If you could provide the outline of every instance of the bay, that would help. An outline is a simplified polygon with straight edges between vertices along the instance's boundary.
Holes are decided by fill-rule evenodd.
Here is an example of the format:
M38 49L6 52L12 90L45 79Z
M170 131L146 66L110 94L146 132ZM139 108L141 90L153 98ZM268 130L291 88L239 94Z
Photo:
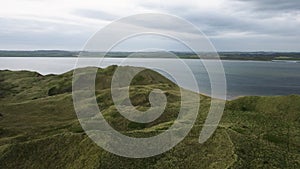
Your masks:
M227 60L222 60L222 62L225 72L227 84L227 99L233 99L240 96L256 95L260 96L281 95L300 94L300 63L294 62L283 62L261 61L249 61ZM25 57L0 57L0 70L21 70L36 71L43 75L50 74L59 74L75 69L77 58L69 58ZM121 58L106 58L99 65L99 59L93 58L94 62L87 62L90 64L81 64L80 67L93 66L102 67L106 67L110 65L125 65L143 67L154 69L172 80L179 78L183 79L187 77L186 72L183 72L178 59L148 58L129 58L125 59ZM181 59L180 61L185 63L192 71L198 84L200 93L210 95L211 89L208 74L201 60L197 59ZM163 70L168 67L176 77L171 77L169 73ZM188 83L181 86L195 91ZM211 66L216 60L204 60L207 62L211 62Z

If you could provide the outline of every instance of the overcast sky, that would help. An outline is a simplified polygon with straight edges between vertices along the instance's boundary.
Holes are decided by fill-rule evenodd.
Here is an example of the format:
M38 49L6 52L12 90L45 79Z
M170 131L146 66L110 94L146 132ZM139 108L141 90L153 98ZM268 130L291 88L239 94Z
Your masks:
M111 0L107 1L93 0L0 0L0 49L5 50L25 50L48 49L73 50L81 50L88 39L97 31L114 20L130 15L148 12L157 12L170 14L179 16L189 21L195 25L206 34L218 51L300 51L300 0L199 0L195 1L163 0ZM160 44L150 40L144 41L140 39L134 43L119 48L119 50L134 50L136 44L145 47L150 44ZM170 42L168 45L169 50L181 50Z

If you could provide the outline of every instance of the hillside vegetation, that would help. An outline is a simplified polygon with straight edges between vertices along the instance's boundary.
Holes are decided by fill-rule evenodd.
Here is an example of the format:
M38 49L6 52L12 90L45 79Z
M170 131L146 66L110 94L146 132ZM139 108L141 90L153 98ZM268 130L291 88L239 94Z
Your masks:
M83 131L77 119L72 100L72 72L68 72L61 75L51 75L43 76L35 72L21 71L16 72L10 71L0 71L0 168L6 169L13 168L113 168L144 168L148 169L185 168L263 168L300 168L300 96L293 95L289 96L263 97L243 97L226 103L225 111L219 127L210 139L203 144L199 144L198 140L200 132L210 106L210 97L199 95L201 99L201 104L196 123L191 131L183 141L167 152L150 158L138 159L125 158L110 153L97 146ZM98 69L96 81L96 97L103 116L115 129L127 135L135 137L147 137L159 134L172 125L177 116L180 106L180 91L178 86L158 73L151 70L146 70L138 74L134 79L130 87L130 99L133 105L140 110L146 110L150 107L148 96L152 90L158 88L164 91L167 97L168 103L164 112L158 119L149 123L135 123L128 120L118 113L111 99L110 86L112 76L117 67L111 66L104 69ZM134 67L124 67L129 72Z

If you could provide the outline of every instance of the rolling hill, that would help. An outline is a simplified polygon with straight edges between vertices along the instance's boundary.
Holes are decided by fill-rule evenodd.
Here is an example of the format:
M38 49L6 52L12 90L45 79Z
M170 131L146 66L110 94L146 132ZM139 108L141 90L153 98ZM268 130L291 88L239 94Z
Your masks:
M77 119L72 100L72 71L59 75L50 75L44 76L35 72L2 70L0 74L0 168L131 168L209 168L300 168L300 96L295 95L285 96L261 97L254 96L248 97L243 97L227 102L224 114L220 124L213 136L206 143L198 144L198 137L210 106L210 98L199 94L201 104L196 123L186 138L172 149L162 154L153 157L136 159L121 157L110 153L97 146L83 131ZM149 123L136 123L128 120L118 113L112 101L110 88L111 78L117 66L111 66L104 69L98 69L96 81L96 98L103 115L112 127L125 134L135 137L147 137L159 134L170 127L176 118L180 107L180 91L178 86L158 73L151 70L142 71L133 80L130 87L130 99L133 105L140 110L146 110L150 107L148 96L152 90L158 88L164 91L167 97L168 103L164 112L158 119ZM125 67L127 72L135 67Z

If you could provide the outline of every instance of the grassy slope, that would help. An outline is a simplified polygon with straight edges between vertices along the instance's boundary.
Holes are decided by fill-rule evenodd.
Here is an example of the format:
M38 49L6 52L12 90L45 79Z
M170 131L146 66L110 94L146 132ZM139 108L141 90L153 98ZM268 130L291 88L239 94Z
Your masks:
M95 145L82 130L76 118L71 97L71 89L72 71L58 76L51 75L43 76L36 73L24 71L20 72L0 71L0 168L141 168L300 168L300 96L260 97L244 97L227 103L225 112L220 125L214 135L205 144L199 144L198 139L201 127L208 111L210 99L201 95L201 106L196 124L188 136L182 142L166 153L146 159L132 159L120 157L107 152ZM134 123L125 119L116 111L110 98L110 78L116 67L112 66L105 69L99 69L96 82L97 96L99 106L108 122L116 129L128 135L137 137L148 136L159 133L168 128L176 117L179 107L179 88L171 82L155 72L148 70L141 73L135 78L130 89L131 102L141 110L146 110L149 106L147 96L153 88L159 88L165 91L168 99L168 105L163 115L152 123L144 124Z

